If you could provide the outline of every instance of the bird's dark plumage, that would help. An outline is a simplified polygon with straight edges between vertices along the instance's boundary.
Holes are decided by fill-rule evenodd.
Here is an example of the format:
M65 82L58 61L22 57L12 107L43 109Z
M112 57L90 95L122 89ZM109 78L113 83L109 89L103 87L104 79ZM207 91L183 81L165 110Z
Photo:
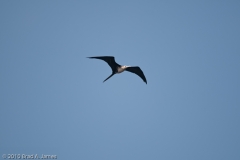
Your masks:
M140 68L141 67L136 66L132 67L128 66L122 66L115 62L115 58L111 56L101 56L97 57L88 57L86 58L97 59L103 60L111 67L112 71L112 74L107 78L102 82L104 82L113 76L114 74L123 72L125 70L133 73L137 75L147 84L147 81L144 75L144 74Z
M97 59L104 60L107 64L108 62L108 64L111 68L113 72L117 69L116 68L120 66L120 65L115 62L115 58L111 56L102 56L100 57L88 57L86 58Z
M134 67L127 67L126 70L127 71L131 72L137 75L141 78L142 78L142 79L147 85L147 81L144 74L140 68L141 67L136 66Z

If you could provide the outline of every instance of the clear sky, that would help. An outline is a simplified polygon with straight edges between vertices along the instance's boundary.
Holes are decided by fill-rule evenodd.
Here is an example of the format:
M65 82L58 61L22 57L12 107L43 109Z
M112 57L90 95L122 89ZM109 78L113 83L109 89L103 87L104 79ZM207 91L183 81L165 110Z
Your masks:
M0 149L1 159L3 154L20 154L57 155L58 160L179 160L240 160L240 154L240 8L240 0L166 1L144 0L94 1L6 1L0 1ZM104 61L85 58L90 56L114 56L117 63L124 65L140 66L148 81L147 85L136 75L126 72L114 76L103 84L103 80L111 74L111 69Z

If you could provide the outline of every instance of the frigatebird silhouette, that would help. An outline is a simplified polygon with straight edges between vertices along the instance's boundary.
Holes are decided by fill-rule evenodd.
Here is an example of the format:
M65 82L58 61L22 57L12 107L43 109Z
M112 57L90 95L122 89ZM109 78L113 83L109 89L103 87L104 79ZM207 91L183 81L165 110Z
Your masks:
M126 70L127 71L134 73L137 75L147 84L147 81L144 75L144 74L140 68L141 67L135 66L131 66L119 65L119 64L115 62L115 58L112 56L100 56L96 57L86 57L88 58L95 59L99 59L105 61L110 66L112 70L112 74L103 81L104 82L106 81L114 75L114 74L121 73Z

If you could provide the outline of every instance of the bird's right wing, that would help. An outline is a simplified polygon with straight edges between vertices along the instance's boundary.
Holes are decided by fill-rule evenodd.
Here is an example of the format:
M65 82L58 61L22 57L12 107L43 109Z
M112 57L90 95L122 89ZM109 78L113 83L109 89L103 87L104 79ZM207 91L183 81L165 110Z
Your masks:
M127 67L126 70L127 71L131 72L137 75L147 84L147 81L144 74L140 68L141 67L135 66L137 67Z

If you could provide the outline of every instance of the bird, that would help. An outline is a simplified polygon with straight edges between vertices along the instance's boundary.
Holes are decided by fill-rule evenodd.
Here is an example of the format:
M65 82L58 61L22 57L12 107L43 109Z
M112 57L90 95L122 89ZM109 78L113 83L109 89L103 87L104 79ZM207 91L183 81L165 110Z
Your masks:
M93 59L97 59L105 61L110 66L112 70L112 74L103 81L103 83L113 76L113 75L121 73L124 71L128 71L137 75L147 84L147 81L145 76L143 72L140 68L141 67L136 66L132 66L120 65L119 64L115 62L115 58L112 56L99 56L95 57L85 57L88 58Z

